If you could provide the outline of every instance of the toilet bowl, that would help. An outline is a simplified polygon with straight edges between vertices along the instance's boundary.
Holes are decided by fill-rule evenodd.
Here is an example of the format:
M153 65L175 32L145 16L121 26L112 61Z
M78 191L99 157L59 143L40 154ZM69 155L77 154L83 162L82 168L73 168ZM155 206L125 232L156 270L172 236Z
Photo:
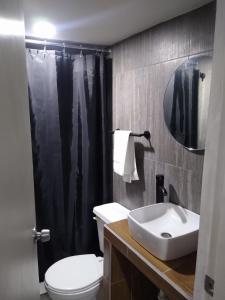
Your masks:
M52 300L100 300L99 296L101 293L101 288L103 273L103 257L97 257L93 254L81 255L71 256L58 261L49 268L45 274L45 287L49 295ZM129 210L117 203L111 203L95 207L93 211L96 216L96 221L97 221L100 250L104 252L103 242L104 238L104 224L115 222L127 218Z
M95 300L99 291L103 274L103 257L96 257L94 254L82 255L72 256L61 260L52 265L47 271L45 275L45 287L50 297L54 300Z

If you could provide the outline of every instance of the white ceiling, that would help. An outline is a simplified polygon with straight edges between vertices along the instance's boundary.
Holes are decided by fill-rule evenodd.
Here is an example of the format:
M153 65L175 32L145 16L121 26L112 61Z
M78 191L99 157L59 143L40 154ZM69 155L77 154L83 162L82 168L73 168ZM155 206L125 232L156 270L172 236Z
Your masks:
M38 20L43 19L53 23L56 27L57 33L54 39L68 40L85 43L108 45L114 44L134 34L142 31L157 24L197 8L211 1L209 0L24 0L25 19L26 35L32 35L32 25Z

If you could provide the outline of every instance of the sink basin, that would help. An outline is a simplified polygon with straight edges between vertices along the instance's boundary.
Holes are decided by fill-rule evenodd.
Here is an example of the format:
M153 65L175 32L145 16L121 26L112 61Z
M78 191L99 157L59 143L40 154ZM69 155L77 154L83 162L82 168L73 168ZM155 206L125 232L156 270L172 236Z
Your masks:
M133 210L129 213L128 218L129 229L132 237L147 250L152 254L162 260L172 260L189 254L197 250L199 223L200 217L199 215L172 203L160 203L158 204L150 205Z

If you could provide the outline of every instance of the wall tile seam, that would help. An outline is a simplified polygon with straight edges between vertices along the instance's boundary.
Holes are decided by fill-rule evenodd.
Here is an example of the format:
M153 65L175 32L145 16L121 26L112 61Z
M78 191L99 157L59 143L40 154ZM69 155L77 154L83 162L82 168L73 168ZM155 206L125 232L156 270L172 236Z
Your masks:
M212 48L201 51L189 54L188 55L175 57L167 60L163 60L155 63L145 64L142 66L131 68L127 68L121 72L115 72L113 67L113 77L117 76L118 75L123 75L127 72L129 71L140 70L140 69L158 65L163 64L170 62L172 62L181 59L188 58L186 59L191 58L200 55L212 53L213 52L213 48Z
M193 54L191 54L187 57L190 58L194 58L199 56L200 55L213 55L214 50L212 47L211 49L202 51L201 52L197 52Z
M189 172L198 173L199 170L194 170L189 168L183 167L176 165L166 162L165 162L161 160L156 159L156 160L146 157L144 158L144 162L145 160L150 162L153 163L153 162L156 163L160 163L164 165L164 166L166 165L177 169L182 170Z

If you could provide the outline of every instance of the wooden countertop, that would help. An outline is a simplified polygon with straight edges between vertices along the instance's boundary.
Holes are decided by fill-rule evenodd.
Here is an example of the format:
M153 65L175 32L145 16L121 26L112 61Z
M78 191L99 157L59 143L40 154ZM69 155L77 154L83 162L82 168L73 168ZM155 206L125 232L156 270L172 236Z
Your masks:
M193 299L193 292L195 275L196 253L175 260L164 262L152 255L133 239L130 234L127 220L123 220L121 221L106 225L104 233L106 238L110 241L110 243L141 271L147 277L157 286L166 292L171 299L186 299L190 300Z

